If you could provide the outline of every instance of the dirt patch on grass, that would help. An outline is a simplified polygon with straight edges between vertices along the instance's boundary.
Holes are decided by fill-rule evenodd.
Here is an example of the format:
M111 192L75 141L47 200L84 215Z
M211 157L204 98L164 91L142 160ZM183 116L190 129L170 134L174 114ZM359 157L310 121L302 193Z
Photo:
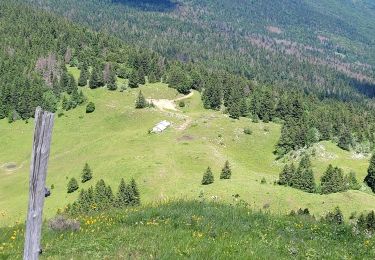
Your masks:
M21 167L22 165L19 168L18 166L16 163L12 162L7 162L9 163L4 163L4 164L0 166L0 168L6 171L11 172L16 170Z
M190 141L194 140L194 137L189 135L184 135L180 137L176 140L181 141Z

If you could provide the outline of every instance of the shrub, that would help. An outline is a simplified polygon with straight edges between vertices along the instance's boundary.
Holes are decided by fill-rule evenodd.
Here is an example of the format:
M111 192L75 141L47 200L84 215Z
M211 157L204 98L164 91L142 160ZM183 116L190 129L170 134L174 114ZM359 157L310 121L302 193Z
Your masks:
M221 179L229 179L231 178L231 174L232 172L230 166L229 161L226 161L221 173L220 178Z
M179 106L181 108L185 107L185 102L181 100L181 102L180 100L178 104Z
M49 228L55 231L78 231L80 228L80 222L76 220L72 219L68 219L68 218L62 215L57 215L57 216L50 220L49 219L48 226Z
M71 178L69 182L68 181L67 189L67 193L71 193L77 190L79 187L77 180L75 178Z
M86 113L91 113L95 111L95 104L93 102L89 102L86 107Z
M261 180L261 184L266 184L267 183L265 178L263 177Z
M89 163L86 163L82 171L81 178L82 183L84 183L92 179L92 171L88 164Z
M210 167L209 166L203 176L203 178L201 183L203 184L201 185L208 185L213 183L214 181L214 177L213 175Z
M252 130L251 129L247 127L248 128L244 128L243 132L245 133L243 134L250 135L252 134Z

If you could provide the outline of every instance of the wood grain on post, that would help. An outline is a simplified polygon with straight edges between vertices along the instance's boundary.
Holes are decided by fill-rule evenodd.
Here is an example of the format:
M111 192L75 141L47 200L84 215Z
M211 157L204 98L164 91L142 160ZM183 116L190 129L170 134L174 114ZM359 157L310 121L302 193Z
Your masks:
M52 113L43 111L39 106L35 113L35 125L30 170L29 195L28 213L27 214L24 253L23 259L28 260L33 260L38 259L40 251L40 246L42 222L42 217L45 195L45 185L50 148L52 132L54 120L54 114Z

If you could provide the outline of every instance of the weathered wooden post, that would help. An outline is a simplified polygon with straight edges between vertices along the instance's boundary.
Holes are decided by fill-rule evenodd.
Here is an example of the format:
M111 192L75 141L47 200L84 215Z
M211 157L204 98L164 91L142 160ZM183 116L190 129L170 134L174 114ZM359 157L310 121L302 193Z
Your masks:
M23 260L34 260L39 258L42 223L42 217L45 195L45 185L48 162L50 151L50 147L52 131L54 120L54 114L52 113L43 111L39 106L35 113L35 124L33 144L30 168L29 195L28 214L27 213L24 253Z

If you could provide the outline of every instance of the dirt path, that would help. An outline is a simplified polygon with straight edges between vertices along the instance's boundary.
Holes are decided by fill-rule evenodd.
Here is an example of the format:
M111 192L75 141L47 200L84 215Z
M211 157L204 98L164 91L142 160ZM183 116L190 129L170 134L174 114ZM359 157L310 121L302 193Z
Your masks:
M194 94L194 92L190 92L189 94L179 98L173 99L175 100L163 99L147 99L147 102L152 103L159 109L163 111L166 110L179 111L176 106L176 102L192 97Z

